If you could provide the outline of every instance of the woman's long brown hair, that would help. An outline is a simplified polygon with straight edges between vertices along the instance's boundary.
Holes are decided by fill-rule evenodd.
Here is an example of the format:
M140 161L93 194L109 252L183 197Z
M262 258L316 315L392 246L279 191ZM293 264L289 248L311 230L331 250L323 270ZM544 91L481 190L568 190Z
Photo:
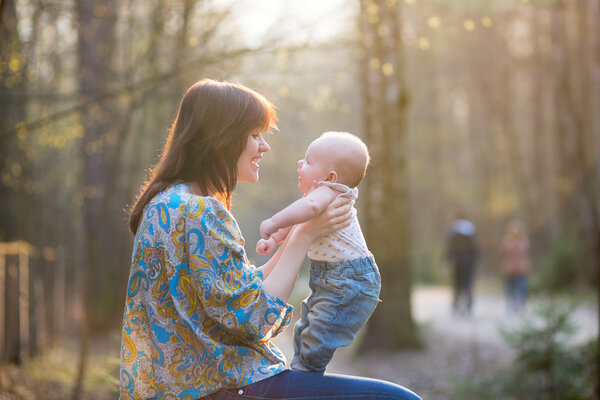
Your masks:
M248 135L258 131L267 131L276 127L276 111L272 103L260 94L242 85L226 82L203 79L191 86L184 95L169 133L159 161L151 170L150 177L141 187L140 193L131 211L129 224L132 232L136 233L145 207L154 196L177 181L197 183L203 195L213 194L229 208L231 204L231 195L237 183L237 162L246 145Z

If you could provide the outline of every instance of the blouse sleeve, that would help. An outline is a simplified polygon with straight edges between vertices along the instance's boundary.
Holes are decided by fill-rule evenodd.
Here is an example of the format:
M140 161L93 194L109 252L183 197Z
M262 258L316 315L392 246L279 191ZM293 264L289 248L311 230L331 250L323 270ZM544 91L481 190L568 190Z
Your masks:
M218 200L205 197L196 197L189 201L182 216L184 240L189 262L185 272L189 276L185 279L181 279L181 271L179 282L190 282L189 288L184 283L180 289L196 292L193 301L198 301L194 308L188 305L188 317L197 320L192 322L204 331L223 336L223 331L227 331L230 340L241 340L245 342L255 342L269 339L281 332L286 325L290 323L292 307L279 298L264 291L262 284L262 274L248 262L243 246L244 242L236 222L230 213Z

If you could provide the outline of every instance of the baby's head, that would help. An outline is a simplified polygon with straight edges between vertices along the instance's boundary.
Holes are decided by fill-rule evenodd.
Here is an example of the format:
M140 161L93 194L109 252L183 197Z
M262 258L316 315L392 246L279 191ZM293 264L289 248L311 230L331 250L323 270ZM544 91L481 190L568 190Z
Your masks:
M299 187L305 194L309 191L314 181L330 181L344 184L352 188L357 187L364 177L370 160L368 149L364 142L355 135L345 132L325 132L310 144L306 152L305 158L298 163Z

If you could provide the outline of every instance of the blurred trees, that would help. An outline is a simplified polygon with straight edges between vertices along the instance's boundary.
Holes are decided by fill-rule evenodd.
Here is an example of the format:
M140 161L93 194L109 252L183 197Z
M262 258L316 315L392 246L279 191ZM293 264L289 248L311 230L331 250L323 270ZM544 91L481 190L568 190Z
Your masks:
M0 98L2 102L0 109L0 131L5 132L13 127L25 117L27 78L26 72L28 59L23 41L18 33L18 19L15 0L2 1L0 19L0 31L2 39L0 43L0 73L2 85L0 85ZM20 202L14 193L23 187L13 180L0 179L0 204L4 205L0 211L0 240L16 240L24 235L28 221L24 214L27 202ZM11 175L24 178L28 172L27 163L24 156L24 147L17 144L16 138L3 135L0 139L0 171L11 171Z
M83 235L82 242L83 264L81 270L84 279L80 284L84 292L84 309L82 327L80 359L73 399L80 398L87 359L89 343L90 319L94 312L93 301L102 292L111 288L102 285L103 279L94 279L105 275L97 273L104 257L110 250L111 230L107 230L107 194L106 190L109 186L109 169L118 165L116 159L112 159L119 138L114 121L120 120L117 110L111 103L103 104L98 101L104 93L108 92L115 77L112 61L116 44L116 2L112 0L95 1L91 0L82 0L75 3L76 18L78 31L77 61L77 74L80 102L89 105L81 110L80 118L83 129L83 137L81 143L83 166L82 182L83 190Z
M537 290L566 290L598 284L600 267L599 237L600 131L599 116L600 98L598 0L524 1L453 2L443 1L422 2L406 1L404 38L407 50L407 80L414 97L408 123L413 207L415 264L426 270L430 268L431 250L438 246L438 260L442 258L444 224L458 208L474 218L483 246L482 274L499 276L498 242L507 221L518 217L526 222L532 239L534 263L533 282ZM429 214L444 203L442 214ZM417 275L432 276L421 271L417 268ZM426 122L432 115L436 125Z
M594 0L544 2L517 1L511 2L466 2L459 4L443 1L422 2L406 1L404 38L407 51L407 82L413 95L408 123L413 214L415 237L415 254L417 265L427 265L420 259L442 242L445 225L456 210L461 209L475 219L484 247L484 272L498 272L498 243L506 222L515 217L525 220L533 237L534 255L539 271L553 240L562 237L566 240L575 231L577 250L568 264L560 268L572 270L576 285L588 281L592 275L597 221L599 133L597 112L599 103L597 64L598 23L595 18L598 2Z
M482 273L500 275L499 244L505 224L513 218L524 219L532 235L538 287L553 286L547 279L555 279L559 286L581 285L593 278L598 270L598 208L600 137L598 114L600 93L597 61L598 43L597 0L513 1L462 2L405 0L401 1L361 1L361 42L368 51L362 60L364 134L375 156L364 187L377 199L386 198L372 180L389 179L377 166L386 164L385 152L392 153L392 175L410 187L410 235L406 235L408 217L400 218L406 225L396 224L395 244L386 244L387 252L406 253L402 245L408 241L417 278L436 279L436 266L442 264L445 231L455 213L460 210L475 221L483 247ZM366 204L366 229L373 242L386 241L382 218L373 214L380 204ZM399 128L391 138L381 133L374 140L370 135L391 116L401 121L406 111L406 132ZM410 107L405 111L394 80L397 69L392 53L405 63L403 93L410 93ZM386 49L391 40L390 20L401 22L402 42ZM394 212L402 213L402 201L385 199L387 221L395 221ZM410 170L408 178L402 178L402 161ZM401 100L391 114L385 105ZM397 4L402 4L403 15L393 15ZM368 9L385 10L381 17ZM559 254L555 249L569 250Z
M191 0L57 1L5 0L0 3L0 240L26 240L37 247L57 247L67 271L68 316L79 317L82 294L89 294L90 326L93 330L120 324L131 246L125 210L133 200L147 168L154 163L184 88L202 76L240 81L266 92L279 107L282 133L271 138L273 152L265 157L259 185L240 185L234 210L246 235L251 256L259 220L298 197L294 160L300 157L309 141L325 130L350 130L367 140L374 156L358 204L369 242L385 276L381 319L409 321L389 329L413 329L407 307L411 278L439 282L444 233L457 210L464 210L476 223L483 246L482 272L493 275L499 272L498 246L507 221L515 217L526 220L532 240L538 288L588 286L600 268L599 187L600 121L600 0L367 0L339 5L350 16L338 34L317 42L309 29L286 31L293 16L274 22L263 40L250 40L252 28L234 23L241 2ZM362 31L352 34L357 17ZM258 25L268 24L262 13Z
M362 48L361 57L361 92L363 108L363 131L372 159L362 193L365 209L363 222L366 238L379 266L382 278L381 297L384 299L369 322L365 346L377 348L395 348L417 344L415 325L412 318L410 297L412 282L410 211L410 188L406 139L406 122L408 110L408 92L405 80L404 57L404 48L401 37L401 13L399 1L360 0L360 27Z

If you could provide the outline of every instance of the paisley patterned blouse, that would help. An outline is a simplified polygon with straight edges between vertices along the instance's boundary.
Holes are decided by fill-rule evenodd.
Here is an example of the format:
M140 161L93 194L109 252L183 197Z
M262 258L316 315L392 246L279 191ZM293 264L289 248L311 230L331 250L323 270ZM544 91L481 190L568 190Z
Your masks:
M262 289L262 273L249 263L244 250L244 242L236 221L227 209L216 198L197 196L185 183L178 183L155 196L146 207L135 239L123 322L120 373L120 395L122 399L195 399L227 387L240 387L274 375L286 369L283 353L268 340L281 332L291 319L291 306Z

